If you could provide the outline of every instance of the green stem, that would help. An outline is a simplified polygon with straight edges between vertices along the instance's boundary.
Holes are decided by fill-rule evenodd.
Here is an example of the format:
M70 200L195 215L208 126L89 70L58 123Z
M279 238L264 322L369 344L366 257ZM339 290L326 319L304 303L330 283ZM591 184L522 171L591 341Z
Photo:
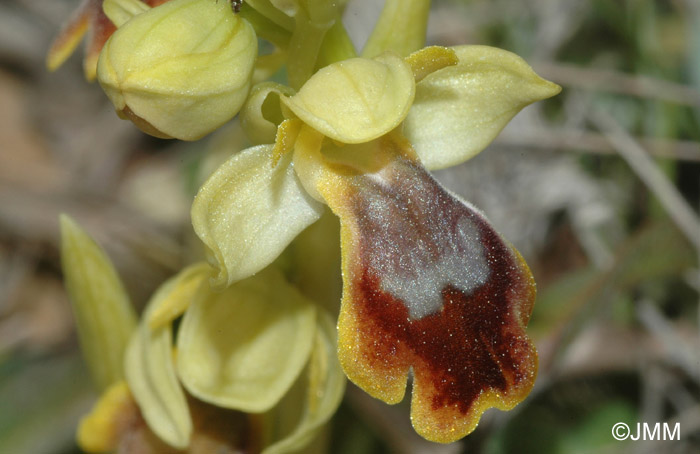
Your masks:
M370 58L380 54L385 51L391 51L401 56L406 56L424 46L430 6L430 0L386 0L385 6L373 31L362 52L362 56Z
M310 78L314 71L318 55L326 33L332 24L323 24L313 23L310 19L307 12L300 8L296 15L296 27L289 43L289 55L287 67L288 80L291 87L297 90Z
M340 227L338 218L327 208L321 218L296 237L290 248L295 284L305 295L323 306L333 315L337 316L342 293L340 242Z
M253 9L261 15L274 23L278 26L290 32L292 32L294 28L294 20L278 9L268 0L245 0L241 13L246 6L247 6Z

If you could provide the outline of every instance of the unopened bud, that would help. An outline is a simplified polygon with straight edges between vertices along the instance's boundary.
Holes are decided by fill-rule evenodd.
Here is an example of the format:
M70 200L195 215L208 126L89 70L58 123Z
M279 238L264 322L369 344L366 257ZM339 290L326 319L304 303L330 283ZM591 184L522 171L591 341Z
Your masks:
M173 0L136 16L127 22L114 33L101 52L98 64L98 80L121 117L130 119L144 132L158 137L196 140L214 130L237 114L248 95L252 72L257 52L257 38L250 24L234 13L227 1L205 0Z

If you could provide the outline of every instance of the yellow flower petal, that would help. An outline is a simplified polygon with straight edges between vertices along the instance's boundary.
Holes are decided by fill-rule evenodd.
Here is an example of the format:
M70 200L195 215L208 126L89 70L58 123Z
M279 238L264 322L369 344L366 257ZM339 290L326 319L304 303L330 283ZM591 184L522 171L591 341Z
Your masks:
M297 424L289 434L280 434L273 430L269 436L275 441L262 450L262 454L283 454L301 452L318 434L325 423L330 419L337 409L342 399L346 382L345 376L337 358L335 325L329 314L324 311L319 311L314 346L307 369L306 382L302 388L303 395L301 405L303 411L299 412L299 403L297 399L283 400L280 405L266 415L266 419L273 428L280 429L278 421L288 419L287 413L291 413L291 418Z
M147 322L153 331L170 323L178 317L183 314L201 290L200 287L207 285L212 271L211 267L205 263L197 263L182 270L174 279L172 290L164 298L159 301L159 305L152 308L149 315Z
M82 350L91 373L99 388L103 390L123 378L123 355L130 337L136 326L136 316L121 281L109 259L99 246L68 216L61 214L61 258L65 282L72 304Z
M235 115L247 97L257 50L257 40L251 25L232 12L228 3L205 0L172 0L133 18L118 29L104 46L98 62L98 80L117 110L127 116L143 120L137 124L148 132L187 140L196 140L216 129Z
M404 60L411 66L416 82L419 82L432 73L445 67L454 66L460 62L455 51L451 48L439 46L429 46L421 49L407 56Z
M293 161L293 166L306 193L319 202L325 203L323 196L319 193L317 188L319 180L324 179L328 176L329 172L321 154L321 148L324 138L322 134L306 124L302 124L298 132L294 146Z
M126 380L144 418L153 432L165 442L178 449L183 449L189 445L193 427L185 395L178 381L173 363L172 334L170 324L152 330L148 323L154 309L162 305L164 301L171 297L173 292L178 290L178 276L168 281L159 288L148 304L139 327L132 337L126 352L125 363Z
M485 46L459 46L454 48L460 61L458 65L444 68L429 75L417 84L415 101L404 123L404 133L414 147L425 167L433 170L458 164L476 155L488 145L515 114L530 103L556 95L560 91L560 87L539 77L519 56L503 50Z
M236 283L221 292L204 294L186 311L178 336L178 372L182 382L192 395L216 405L248 412L263 412L275 405L290 388L307 362L314 338L316 314L315 307L287 282L280 272L274 268L269 268L254 276Z
M281 98L291 111L306 123L328 137L343 143L361 143L377 138L393 129L403 121L413 101L415 90L414 78L411 68L404 60L393 54L384 54L374 59L355 58L335 63L321 69L306 82L295 96Z
M291 152L295 149L296 140L303 125L303 124L299 119L293 118L295 119L287 119L282 122L277 129L273 151L273 164L277 164L282 157Z
M293 95L293 89L274 82L264 82L254 86L251 90L250 94L240 113L240 120L247 137L254 144L272 144L275 140L277 126L284 120L280 106L279 99L281 95Z
M201 188L194 201L191 214L194 230L210 251L213 264L218 271L214 284L221 287L231 284L254 274L268 265L278 256L297 234L320 217L323 206L315 201L305 192L297 178L291 165L291 156L285 156L273 167L272 145L264 145L244 150L219 167Z

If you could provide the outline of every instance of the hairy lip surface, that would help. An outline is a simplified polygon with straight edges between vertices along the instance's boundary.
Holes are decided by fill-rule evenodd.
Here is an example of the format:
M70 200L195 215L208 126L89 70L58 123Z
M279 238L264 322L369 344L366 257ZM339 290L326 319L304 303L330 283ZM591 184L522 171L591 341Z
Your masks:
M375 396L396 403L403 395L409 369L414 371L412 414L415 429L428 439L445 442L460 438L473 430L482 412L488 407L511 408L528 394L534 382L537 361L536 352L524 331L534 303L535 289L531 274L519 254L497 233L477 210L449 194L418 164L401 157L377 173L351 176L343 199L349 201L333 208L340 215L343 227L345 293L339 323L340 356L349 378Z
M371 241L364 245L367 266L378 277L380 289L404 303L412 320L417 320L442 310L444 302L442 292L444 288L451 286L467 294L484 284L488 279L490 271L481 241L480 229L473 216L464 215L466 210L457 210L462 206L452 203L453 199L436 185L432 178L404 178L403 172L395 172L391 167L377 175L360 177L362 196L354 198L360 237ZM408 165L400 169L408 173L419 173L420 169Z

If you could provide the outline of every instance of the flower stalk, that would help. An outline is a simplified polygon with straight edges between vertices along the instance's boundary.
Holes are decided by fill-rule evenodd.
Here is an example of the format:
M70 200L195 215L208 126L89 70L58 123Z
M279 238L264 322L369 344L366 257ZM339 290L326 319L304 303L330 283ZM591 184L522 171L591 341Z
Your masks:
M362 51L362 57L373 58L383 52L390 51L404 57L421 48L425 45L426 34L430 5L430 0L386 0L385 4L377 23Z

